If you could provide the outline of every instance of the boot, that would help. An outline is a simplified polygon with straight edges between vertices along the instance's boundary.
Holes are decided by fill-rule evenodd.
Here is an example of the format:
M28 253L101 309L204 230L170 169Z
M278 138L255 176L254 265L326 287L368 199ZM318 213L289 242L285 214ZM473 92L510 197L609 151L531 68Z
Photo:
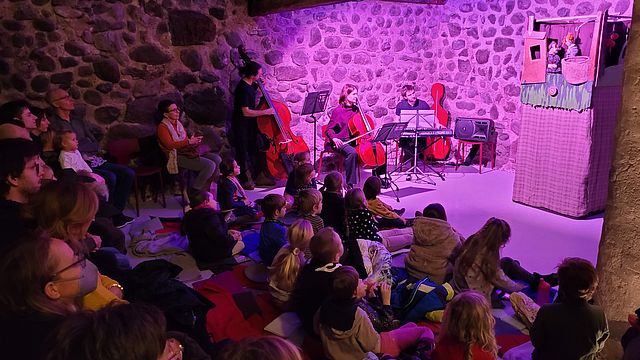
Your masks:
M265 172L260 172L258 176L256 177L255 181L255 185L259 187L268 187L275 186L275 182L272 178L268 177L263 173Z

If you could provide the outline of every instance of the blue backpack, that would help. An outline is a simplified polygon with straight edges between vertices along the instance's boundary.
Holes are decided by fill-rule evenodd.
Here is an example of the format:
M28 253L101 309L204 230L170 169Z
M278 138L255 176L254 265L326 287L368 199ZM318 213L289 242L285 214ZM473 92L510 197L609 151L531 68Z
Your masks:
M454 291L450 283L438 284L426 277L414 283L407 280L403 280L397 284L396 288L392 291L391 302L392 307L397 317L404 322L415 322L428 320L441 321L442 313L448 301L452 299L454 295Z

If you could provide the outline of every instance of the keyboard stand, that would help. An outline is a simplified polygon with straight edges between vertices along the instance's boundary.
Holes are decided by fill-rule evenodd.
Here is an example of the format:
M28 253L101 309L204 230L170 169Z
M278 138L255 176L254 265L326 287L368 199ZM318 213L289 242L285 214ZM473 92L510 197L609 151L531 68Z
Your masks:
M418 157L417 143L419 130L414 130L414 153L413 159L409 159L402 162L400 166L395 169L389 174L392 174L398 170L396 169L402 168L404 164L413 160L413 166L407 170L398 174L401 176L406 175L406 181L411 181L414 176L416 181L423 179L421 178L426 178L425 182L431 185L437 185L430 177L430 172L436 175L443 181L445 180L445 176L442 172L435 169L423 158L424 165L431 171L426 173L420 169L417 162ZM432 137L440 137L424 148L427 149L438 141L442 141L442 136L438 135L434 135L432 136L426 135L427 138Z

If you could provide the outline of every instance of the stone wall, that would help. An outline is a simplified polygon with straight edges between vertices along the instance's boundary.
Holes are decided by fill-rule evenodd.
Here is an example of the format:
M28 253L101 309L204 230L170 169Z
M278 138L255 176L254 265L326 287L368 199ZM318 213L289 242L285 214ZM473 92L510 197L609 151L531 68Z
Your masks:
M445 106L454 118L461 116L487 117L495 119L499 138L497 165L506 171L513 168L519 130L519 79L522 63L522 37L527 17L534 14L541 17L584 15L608 8L611 13L631 14L631 0L590 1L568 0L449 0L446 5L401 4L379 1L360 1L287 12L252 18L247 15L246 0L146 0L134 1L44 0L14 1L0 0L0 71L0 102L24 95L38 104L48 89L59 86L69 89L72 96L84 105L78 108L102 130L114 136L139 136L153 133L151 115L159 99L170 96L184 104L191 127L199 127L209 141L218 145L226 144L224 126L230 118L231 93L238 80L238 45L244 44L255 59L265 65L266 81L275 98L284 99L294 113L292 127L312 145L312 126L298 117L306 91L332 90L331 106L337 102L338 93L344 83L358 83L368 111L380 122L392 121L399 88L406 83L416 83L420 97L431 103L430 89L433 82L443 82L446 88Z

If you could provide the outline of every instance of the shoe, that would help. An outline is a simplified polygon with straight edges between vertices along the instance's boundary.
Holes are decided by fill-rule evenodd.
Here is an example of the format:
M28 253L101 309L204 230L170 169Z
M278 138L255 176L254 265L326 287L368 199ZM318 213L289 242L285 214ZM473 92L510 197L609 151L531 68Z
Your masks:
M117 228L121 228L131 223L136 219L134 218L128 217L121 213L122 214L117 215L112 218L112 220L114 224Z
M414 211L416 212L414 213L415 217L421 217L423 216L422 212L418 211Z
M400 216L401 216L405 213L406 209L405 208L401 208L401 209L394 210L394 212Z
M495 290L491 295L491 304L493 309L504 309L506 306L502 300L502 295L497 293Z
M268 187L275 186L275 181L271 178L267 177L264 173L260 173L255 179L255 186L260 187Z
M251 181L248 181L241 183L242 188L246 190L254 190L255 188L255 184Z
M557 273L553 273L551 274L543 275L541 276L543 280L549 284L552 287L558 286L558 277Z

